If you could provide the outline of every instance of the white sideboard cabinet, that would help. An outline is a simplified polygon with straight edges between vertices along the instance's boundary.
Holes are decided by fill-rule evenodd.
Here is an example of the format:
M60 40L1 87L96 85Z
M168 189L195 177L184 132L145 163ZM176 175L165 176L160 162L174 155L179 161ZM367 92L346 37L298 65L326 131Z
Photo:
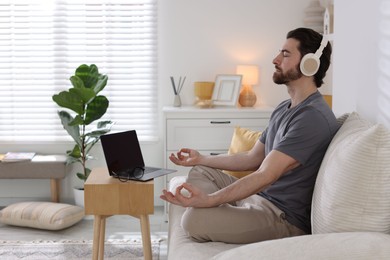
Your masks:
M246 108L236 107L226 107L200 108L192 106L185 106L181 107L163 107L165 129L165 133L164 166L171 169L177 169L176 173L171 174L166 177L166 184L175 176L188 174L190 167L184 167L173 164L168 158L171 153L175 153L182 148L190 148L198 150L201 154L214 154L227 153L229 148L234 130L236 126L262 131L267 127L273 108L267 106Z

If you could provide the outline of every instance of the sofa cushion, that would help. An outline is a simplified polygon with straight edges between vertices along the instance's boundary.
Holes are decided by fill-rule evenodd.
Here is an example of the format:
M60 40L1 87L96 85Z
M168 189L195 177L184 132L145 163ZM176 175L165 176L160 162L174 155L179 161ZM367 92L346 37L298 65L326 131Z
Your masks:
M390 131L380 124L372 124L362 118L356 113L352 113L344 123L333 139L327 150L318 175L313 195L312 208L312 230L313 234L336 232L357 231L369 231L390 233Z
M310 260L314 259L319 260L329 260L327 259L340 260L350 259L357 260L373 260L371 259L381 260L390 259L390 235L380 233L362 232L348 232L346 233L320 234L316 235L308 235L260 242L246 245L223 252L222 252L210 259L216 260L233 259L265 259L270 260L289 259Z
M228 154L234 154L242 152L249 151L254 146L256 142L259 138L261 134L261 132L252 130L246 128L242 128L238 126L236 126L234 130L234 131L231 142L228 152ZM226 173L234 176L238 178L239 178L243 177L252 172L253 171L223 171Z
M21 202L19 203L15 203L8 206L0 211L0 222L10 225L28 227L40 229L55 230L60 230L72 226L81 220L84 216L84 209L80 207L61 203L43 202Z

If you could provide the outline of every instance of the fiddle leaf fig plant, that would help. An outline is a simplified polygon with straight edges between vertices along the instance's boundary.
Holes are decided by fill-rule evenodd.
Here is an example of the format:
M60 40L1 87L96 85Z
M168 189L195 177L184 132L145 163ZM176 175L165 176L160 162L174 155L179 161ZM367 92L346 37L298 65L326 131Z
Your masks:
M99 73L98 68L95 64L89 66L84 64L77 68L74 75L70 77L70 81L73 86L66 91L62 91L52 96L53 101L59 106L68 110L58 111L59 117L64 128L75 142L73 149L67 152L67 164L80 163L83 171L76 174L79 179L85 182L91 171L87 166L87 161L93 158L89 153L94 145L99 141L101 135L110 132L113 122L109 120L98 121L95 128L87 127L92 123L101 118L106 112L109 105L108 99L104 96L99 94L105 87L107 83L108 77ZM74 112L73 116L70 112Z

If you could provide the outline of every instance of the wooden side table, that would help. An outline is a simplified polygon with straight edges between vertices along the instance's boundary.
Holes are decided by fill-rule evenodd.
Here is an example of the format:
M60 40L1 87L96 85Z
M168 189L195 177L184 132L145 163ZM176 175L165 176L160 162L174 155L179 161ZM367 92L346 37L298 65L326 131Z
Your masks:
M93 257L93 259L104 259L104 253L105 229L106 218L115 215L129 215L140 219L141 230L144 255L144 259L152 259L151 243L149 215L154 213L154 181L142 182L130 181L126 182L122 182L117 179L110 176L106 168L95 168L91 173L84 186L85 214L90 215L94 215Z

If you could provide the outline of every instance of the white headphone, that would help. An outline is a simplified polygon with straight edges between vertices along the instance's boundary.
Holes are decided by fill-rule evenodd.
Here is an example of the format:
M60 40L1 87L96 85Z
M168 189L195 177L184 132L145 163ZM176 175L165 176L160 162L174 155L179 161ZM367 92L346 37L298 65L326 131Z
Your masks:
M318 70L320 66L320 58L324 49L327 45L328 41L327 37L324 34L320 45L320 46L315 53L309 53L304 56L301 60L300 65L300 69L303 75L308 76L313 76Z

